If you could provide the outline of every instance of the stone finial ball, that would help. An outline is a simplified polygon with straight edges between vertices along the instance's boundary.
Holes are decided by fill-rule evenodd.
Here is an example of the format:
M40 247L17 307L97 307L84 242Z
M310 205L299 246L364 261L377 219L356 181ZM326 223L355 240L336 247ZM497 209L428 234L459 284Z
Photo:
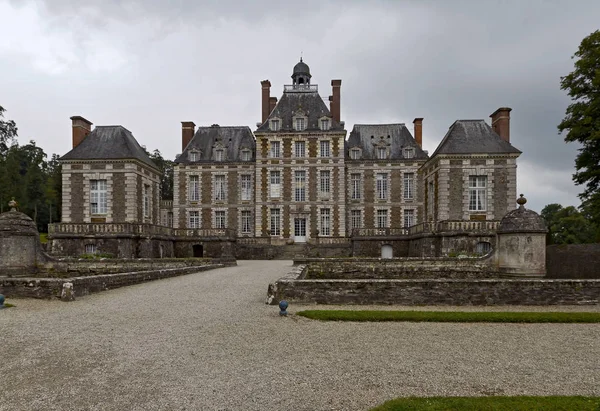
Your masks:
M527 200L522 193L520 196L517 200L516 202L521 206L525 206L523 205L526 204Z
M8 202L8 204L11 209L11 211L15 211L15 207L16 208L18 204L14 197Z

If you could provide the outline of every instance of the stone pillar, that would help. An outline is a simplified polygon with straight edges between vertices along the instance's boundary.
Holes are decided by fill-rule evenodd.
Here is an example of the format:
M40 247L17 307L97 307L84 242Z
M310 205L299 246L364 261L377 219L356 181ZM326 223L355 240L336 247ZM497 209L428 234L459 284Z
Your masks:
M517 200L518 208L506 214L500 223L497 233L496 261L499 273L503 276L518 277L544 277L546 273L546 236L547 230L544 220L535 212L524 207L527 200L522 196Z

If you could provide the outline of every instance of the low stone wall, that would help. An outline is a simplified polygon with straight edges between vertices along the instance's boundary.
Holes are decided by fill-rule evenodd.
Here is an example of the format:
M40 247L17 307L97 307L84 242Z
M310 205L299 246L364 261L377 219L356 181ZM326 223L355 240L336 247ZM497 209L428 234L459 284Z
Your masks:
M103 291L144 282L167 278L223 267L223 264L206 264L208 265L155 270L86 276L67 278L0 278L0 293L12 298L17 297L42 298L60 298L64 283L72 283L75 296L80 297L95 292Z
M267 304L276 304L282 300L300 303L333 304L392 304L413 306L424 305L593 305L600 304L600 280L492 279L428 279L424 280L406 279L365 279L343 280L336 279L318 280L301 279L306 273L306 266L300 265L284 277L268 286Z
M496 269L492 264L492 259L488 257L481 258L433 258L421 259L413 258L391 259L365 258L325 259L306 258L293 260L295 264L306 264L305 279L403 279L450 278L492 278L497 277Z
M551 245L546 248L546 278L577 279L600 279L600 242L593 244L585 244Z

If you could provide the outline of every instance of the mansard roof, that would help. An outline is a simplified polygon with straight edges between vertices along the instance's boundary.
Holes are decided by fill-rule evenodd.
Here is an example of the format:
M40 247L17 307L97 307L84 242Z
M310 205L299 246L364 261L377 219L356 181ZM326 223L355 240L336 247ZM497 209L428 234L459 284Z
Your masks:
M397 123L395 124L372 124L374 125L359 124L355 124L346 143L346 147L345 154L348 159L350 149L357 147L362 150L361 159L376 159L375 148L380 145L389 145L390 151L390 155L389 159L395 160L404 159L403 148L414 148L414 156L411 160L423 160L428 159L427 155L417 143L404 123Z
M191 140L181 155L176 158L175 163L186 164L191 163L189 153L193 151L198 153L197 162L214 162L213 149L222 148L226 150L224 161L228 162L237 161L241 161L241 153L243 149L249 149L251 152L251 161L255 161L255 139L249 127L245 126L220 126L215 124L209 127L199 127Z
M480 153L493 154L519 154L522 152L514 147L508 142L502 139L498 134L493 131L492 127L483 120L456 120L450 127L447 133L433 154L432 157L438 154L476 154Z
M121 125L114 126L98 126L85 137L82 142L70 151L60 158L63 160L104 160L127 159L136 159L156 169L158 168L145 151L139 144L131 132Z
M257 132L270 132L269 121L275 118L281 121L280 132L293 132L293 117L296 115L302 115L308 117L307 126L305 131L320 131L319 120L323 117L328 117L331 121L331 125L330 130L337 131L345 129L338 122L334 121L329 110L319 94L316 85L301 86L285 86L286 89L265 123L258 127Z

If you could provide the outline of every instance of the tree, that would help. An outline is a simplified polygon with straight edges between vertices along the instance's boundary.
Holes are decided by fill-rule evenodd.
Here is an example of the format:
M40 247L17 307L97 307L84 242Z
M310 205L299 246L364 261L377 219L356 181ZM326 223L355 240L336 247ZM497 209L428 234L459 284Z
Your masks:
M4 116L5 109L0 105L0 155L4 155L8 149L12 144L17 135L18 130L14 121L12 120L3 120Z
M563 207L559 204L549 204L542 209L541 216L545 221L548 228L547 244L572 244L591 243L595 242L598 230L594 223L583 213L579 212L574 206Z
M576 170L573 179L577 185L586 185L580 197L584 203L600 201L600 138L600 30L597 30L582 40L581 44L573 57L577 59L574 64L575 70L561 79L561 89L567 91L572 101L566 111L566 116L558 126L558 130L562 133L566 131L565 142L578 142L582 145L576 158L575 164ZM596 212L590 217L599 225L600 223L600 205L589 207Z
M163 158L159 150L155 149L152 154L148 153L151 160L155 163L161 174L160 185L161 199L166 200L173 200L173 182L174 162L170 160Z

